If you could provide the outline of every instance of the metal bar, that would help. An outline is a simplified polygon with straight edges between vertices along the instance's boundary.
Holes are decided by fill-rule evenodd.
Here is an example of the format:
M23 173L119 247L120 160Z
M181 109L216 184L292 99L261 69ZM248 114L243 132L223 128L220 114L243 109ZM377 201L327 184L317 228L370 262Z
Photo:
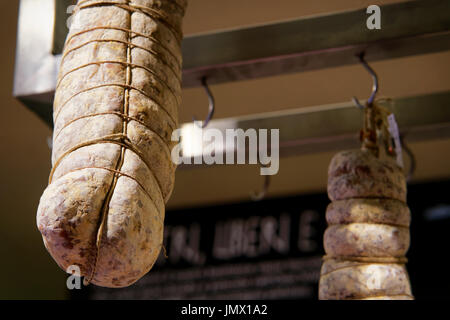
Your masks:
M201 78L206 76L209 84L257 78L295 72L299 72L358 63L357 54L365 50L367 62L433 52L450 50L450 0L417 0L381 6L382 30L368 30L366 26L367 15L364 9L301 19L253 27L187 37L183 42L183 87L201 86ZM51 53L61 48L67 30L64 26L64 20L69 16L62 17L64 6L70 4L71 0L62 0L57 7L58 0L21 0L15 79L14 95L38 113L51 126L51 108L60 56Z
M53 42L53 34L55 15L55 0L21 0L20 5L17 39L16 60L15 69L13 94L29 108L36 113L48 124L52 125L52 104L59 63L59 57L52 54Z
M295 20L273 24L190 37L186 38L183 44L184 67L183 82L184 87L198 86L202 76L207 76L209 84L249 79L286 73L299 72L358 63L357 54L365 50L367 61L379 60L450 49L450 0L428 0L426 1L413 1L381 6L381 30L369 30L366 25L367 15L364 9Z
M328 151L334 151L359 147L359 132L362 127L363 118L363 112L351 103L331 105L313 107L242 117L213 120L208 124L208 129L218 129L225 138L226 129L275 129L279 129L280 141L280 156L284 157L289 156ZM438 93L395 99L385 105L395 114L401 132L409 142L450 137L450 91ZM210 150L205 152L208 142L203 142L200 128L189 122L181 127L183 158L183 163L194 162L195 158L199 164L204 154L210 154ZM226 153L225 143L215 149L215 153ZM188 165L180 167L194 167Z

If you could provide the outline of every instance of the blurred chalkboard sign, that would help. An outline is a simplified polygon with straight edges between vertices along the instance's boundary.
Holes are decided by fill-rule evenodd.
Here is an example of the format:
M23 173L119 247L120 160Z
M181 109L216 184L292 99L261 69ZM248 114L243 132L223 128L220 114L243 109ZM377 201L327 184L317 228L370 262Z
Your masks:
M107 299L317 299L317 287L323 251L322 236L326 226L324 214L329 201L326 194L315 194L220 206L171 211L166 213L165 245L168 257L161 256L152 271L134 285L121 289L108 289L91 286L72 292L73 298ZM411 247L408 253L408 267L415 297L419 299L438 299L449 298L450 278L445 262L450 243L450 181L411 185L408 190L408 203L412 212Z

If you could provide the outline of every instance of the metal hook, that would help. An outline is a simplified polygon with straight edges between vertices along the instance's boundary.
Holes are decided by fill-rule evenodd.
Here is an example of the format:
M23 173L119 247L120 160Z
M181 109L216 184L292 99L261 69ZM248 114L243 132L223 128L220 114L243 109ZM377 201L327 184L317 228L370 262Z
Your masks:
M370 74L372 76L373 82L372 91L370 96L368 100L367 101L367 106L370 107L372 106L379 89L379 84L378 77L374 70L373 70L364 59L365 53L363 52L358 55L360 62L364 67ZM355 104L360 108L363 109L364 107L355 96L352 99Z
M264 180L264 182L262 190L259 192L252 191L251 198L253 201L261 201L266 195L268 191L270 184L270 175L265 175Z
M201 82L201 83L205 90L208 97L209 105L209 109L208 114L206 118L201 126L198 127L203 128L205 128L213 117L215 109L215 100L207 84L207 80L206 77L202 77ZM196 117L194 115L193 119L196 124L197 122Z

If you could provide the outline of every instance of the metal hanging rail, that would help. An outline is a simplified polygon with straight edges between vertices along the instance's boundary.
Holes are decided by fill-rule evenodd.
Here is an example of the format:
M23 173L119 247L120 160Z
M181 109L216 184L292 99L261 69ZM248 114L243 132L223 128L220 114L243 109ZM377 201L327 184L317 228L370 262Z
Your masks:
M275 128L279 129L279 148L280 156L285 157L318 152L335 151L360 147L359 132L362 126L363 112L351 102L347 103L293 109L284 111L265 113L256 115L214 120L210 121L208 128L218 129L225 138L225 129L269 129ZM383 105L395 114L402 135L410 142L450 137L450 91L395 99ZM183 163L201 163L200 159L205 155L204 150L210 154L211 152L207 146L209 142L204 143L198 131L200 129L192 123L188 123L181 126L182 141L187 146L195 146L195 148L186 148L186 152L183 156ZM216 154L228 152L224 144L223 148L214 150ZM181 165L181 167L196 167L191 165L186 166Z
M364 9L312 17L252 27L186 37L183 41L183 87L201 86L201 78L207 77L209 84L234 81L359 63L357 54L364 51L366 60L371 61L442 51L450 49L450 0L419 0L381 6L382 26L380 30L369 30L366 26L367 13ZM66 22L68 16L65 10L74 0L21 0L20 7L14 90L14 95L51 125L52 104L61 50L67 31Z
M183 41L183 87L202 86L202 79L208 79L208 84L234 81L360 63L359 54L364 51L366 62L440 51L450 50L450 0L421 0L381 6L382 27L379 31L366 29L367 14L363 9L246 28L187 37ZM52 105L61 51L67 31L66 22L67 16L66 9L74 0L21 0L20 9L14 91L14 95L52 126ZM224 132L228 129L280 129L280 156L286 156L357 147L359 143L358 134L361 122L361 111L351 103L307 108L242 117L213 120L209 122L208 128L214 128ZM397 116L400 128L409 141L450 137L450 92L446 92L399 99L395 99L391 109ZM199 134L188 135L198 129L193 123L182 125L184 144L198 147L183 149L185 160L203 157L202 141L198 141ZM215 152L226 152L225 148Z
M425 1L413 1L381 6L382 26L380 30L369 30L366 25L367 15L365 9L306 18L254 27L189 37L183 42L184 69L183 74L183 86L187 87L198 86L202 76L207 76L209 84L251 79L261 77L340 66L359 63L357 55L364 51L366 60L373 61L440 51L450 49L450 0L427 0Z

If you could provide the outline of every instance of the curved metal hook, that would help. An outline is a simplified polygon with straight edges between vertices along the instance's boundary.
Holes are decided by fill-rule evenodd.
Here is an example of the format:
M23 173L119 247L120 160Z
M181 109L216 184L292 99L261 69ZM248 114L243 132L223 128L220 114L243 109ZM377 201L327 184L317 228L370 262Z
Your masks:
M363 51L362 53L358 55L360 62L364 67L370 74L372 76L373 82L372 91L370 96L367 102L367 106L370 107L372 106L379 89L379 84L378 77L374 70L367 63L364 58L365 54ZM360 108L364 108L364 107L355 96L352 99L355 104Z
M266 175L264 178L264 182L262 190L258 192L253 191L251 195L251 199L254 201L259 201L263 199L266 195L268 191L270 184L270 175Z
M208 114L202 125L198 127L205 128L213 117L215 109L215 100L207 84L207 80L206 77L202 77L201 81L202 85L204 88L208 97L209 105L209 109ZM196 117L194 115L193 119L196 124L197 122Z

